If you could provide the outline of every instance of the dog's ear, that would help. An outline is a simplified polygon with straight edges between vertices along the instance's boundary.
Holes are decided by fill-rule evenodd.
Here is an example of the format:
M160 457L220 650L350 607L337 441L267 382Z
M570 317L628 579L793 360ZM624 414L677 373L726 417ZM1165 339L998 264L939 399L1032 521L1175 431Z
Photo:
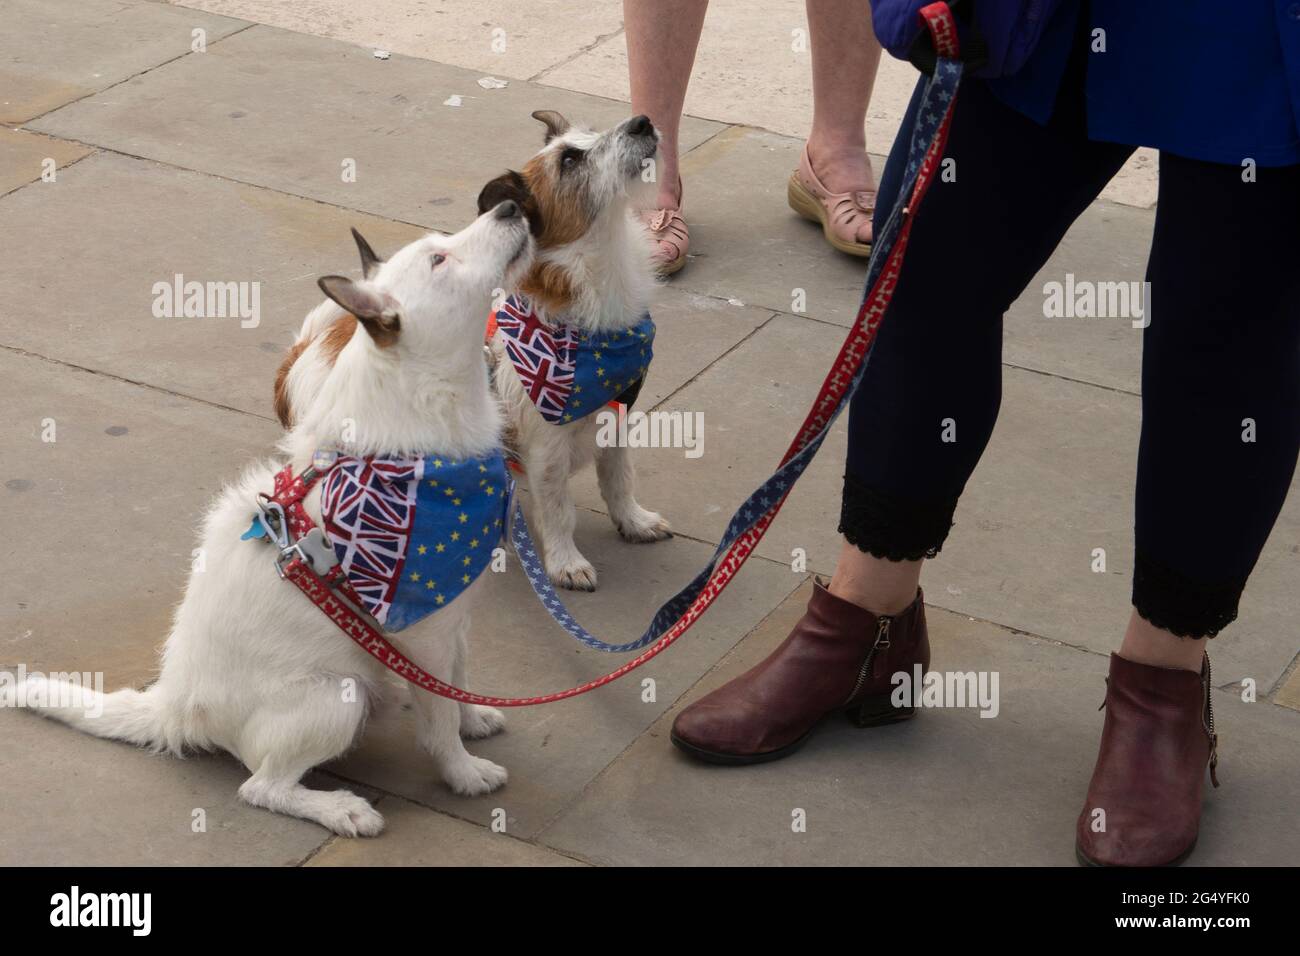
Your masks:
M543 123L548 128L544 143L549 143L554 137L562 135L570 128L571 124L562 114L553 110L538 110L531 114L533 118Z
M357 245L361 260L363 277L368 279L373 277L385 260L377 256L365 238L353 226L351 233Z
M512 200L518 203L529 223L530 231L534 237L540 237L543 227L542 217L539 206L524 176L517 171L510 170L485 184L478 197L477 204L478 213L482 215L504 201Z
M359 320L377 346L388 347L395 343L400 332L400 308L394 297L376 289L368 282L357 282L344 276L331 275L318 278L318 284L324 294Z
M482 188L477 199L478 215L484 214L502 202L508 200L515 200L522 208L530 197L530 191L522 175L515 171L509 170L486 183Z

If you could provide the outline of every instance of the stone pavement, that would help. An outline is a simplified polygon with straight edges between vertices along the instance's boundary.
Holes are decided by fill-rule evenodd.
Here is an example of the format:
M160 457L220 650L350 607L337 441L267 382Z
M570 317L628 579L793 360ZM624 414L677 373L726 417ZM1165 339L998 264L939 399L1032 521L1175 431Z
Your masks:
M547 106L600 126L628 114L618 0L515 3L381 0L365 5L203 0L204 11L145 0L4 0L0 58L0 453L5 544L0 589L0 669L102 671L110 688L149 681L195 546L193 530L209 497L247 461L270 453L279 432L269 405L271 378L305 311L318 301L316 276L353 267L352 224L386 251L430 228L457 229L469 220L480 184L535 150L539 130L526 114ZM509 767L509 786L479 800L454 797L439 784L413 742L411 713L397 702L378 714L357 751L316 773L317 786L349 786L377 800L389 829L374 841L337 840L317 826L240 805L234 792L245 773L230 757L160 758L16 713L0 713L0 864L218 864L1072 864L1072 826L1095 754L1106 660L1127 618L1140 339L1125 319L1043 319L1042 283L1065 278L1140 281L1153 220L1152 167L1142 158L1086 213L1007 319L1002 421L957 514L957 530L926 576L937 668L1000 674L998 717L950 708L871 733L835 721L800 754L777 765L740 769L700 768L672 749L666 736L675 710L765 655L797 617L814 573L832 568L844 428L834 434L746 570L688 637L633 677L571 702L509 713L508 733L470 748ZM578 541L601 571L601 591L572 598L578 616L604 637L624 640L703 563L731 510L777 460L850 322L861 292L862 263L835 254L783 202L808 112L806 55L789 50L803 7L794 0L714 4L682 139L695 257L661 294L659 356L644 393L647 406L707 413L703 457L660 448L639 453L643 501L670 517L679 536L651 548L623 545L607 522L592 478L581 482ZM1300 673L1296 673L1300 495L1292 495L1252 579L1240 620L1214 644L1223 788L1210 795L1197 864L1295 864L1300 858L1294 795L1300 788ZM578 647L541 616L520 574L493 576L473 640L471 686L504 693L555 690L609 670L615 659ZM262 320L153 318L153 283L186 279L260 282ZM904 66L888 63L868 125L874 151L885 151L910 82ZM483 90L476 81L486 74L510 80L506 89ZM1106 574L1091 571L1093 548L1106 549ZM655 680L654 701L643 701L641 677ZM206 814L206 833L191 832L195 809ZM795 549L807 554L806 571L790 570Z

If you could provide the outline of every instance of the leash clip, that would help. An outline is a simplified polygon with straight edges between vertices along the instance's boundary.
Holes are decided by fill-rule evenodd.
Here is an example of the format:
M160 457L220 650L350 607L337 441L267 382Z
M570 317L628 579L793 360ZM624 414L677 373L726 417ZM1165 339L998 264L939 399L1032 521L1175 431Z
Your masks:
M320 527L316 527L295 542L282 546L275 562L277 574L284 579L286 565L296 557L301 559L323 578L338 562L332 547L326 540Z
M282 550L290 546L288 523L283 506L277 502L260 496L256 503L260 515L262 526L271 538L273 543Z

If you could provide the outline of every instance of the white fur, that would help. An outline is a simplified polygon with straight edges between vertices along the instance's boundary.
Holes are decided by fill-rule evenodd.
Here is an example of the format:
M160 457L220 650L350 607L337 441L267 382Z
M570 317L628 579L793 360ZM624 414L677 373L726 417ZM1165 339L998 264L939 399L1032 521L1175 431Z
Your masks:
M573 536L577 511L568 486L570 477L595 460L600 490L616 529L628 541L649 542L670 537L670 526L663 517L642 507L635 499L635 471L626 447L599 448L596 442L597 424L594 414L567 425L546 423L526 393L516 371L504 353L503 335L499 332L494 341L494 382L513 432L535 504L532 509L548 575L559 587L594 591L597 584L597 571L578 549ZM627 122L602 134L574 128L551 140L541 152L557 152L574 145L587 151L588 178L584 186L591 208L598 210L587 233L572 243L538 252L538 262L554 262L568 271L577 299L561 316L549 317L539 308L542 321L557 320L592 332L633 327L649 309L656 286L652 268L652 248L646 229L632 213L629 204L643 192L638 144L624 132Z
M375 835L384 820L365 800L345 790L315 791L299 783L308 769L342 755L357 740L386 675L381 665L361 650L295 587L276 576L271 545L239 539L250 522L257 492L270 492L283 461L262 461L218 495L201 525L206 570L191 574L164 651L160 678L145 691L87 692L64 706L40 706L40 712L90 733L174 753L221 748L237 756L252 773L238 791L251 804L315 821L343 836ZM357 287L395 306L402 326L396 343L381 349L360 325L332 368L312 368L318 387L313 399L296 406L300 419L280 445L297 472L305 468L316 448L389 455L435 452L467 458L498 447L501 418L488 384L481 349L482 327L494 290L525 264L531 244L523 219L496 220L491 211L453 237L428 236L410 244ZM506 769L467 753L460 736L483 736L501 729L504 718L496 709L458 704L411 686L420 742L448 786L466 796L491 791L506 782ZM438 613L395 637L395 643L423 668L456 684L465 681L466 642L477 583ZM303 334L317 334L338 311L321 306L306 319ZM36 677L27 697L47 700L57 688ZM318 488L305 503L314 520L320 521ZM431 265L436 252L448 256L437 268Z
M332 300L327 299L308 313L294 342L299 342L312 339L324 331L337 319L346 314L345 310Z
M305 408L315 396L320 394L333 366L325 357L323 348L324 342L323 333L338 319L346 315L345 310L331 300L327 299L306 315L295 344L305 341L309 343L291 366L286 381L286 388L291 408Z
M653 271L652 244L645 228L630 209L647 198L654 188L642 178L643 162L654 154L643 141L627 134L627 121L601 134L584 128L571 128L550 140L539 154L557 154L572 146L587 152L580 185L588 208L597 211L587 232L575 241L537 252L538 262L552 262L567 270L577 297L562 316L540 316L592 331L609 331L634 326L650 307L657 285ZM569 478L595 460L601 492L616 528L625 539L635 542L657 541L671 536L670 524L660 515L644 508L635 499L635 471L627 448L597 448L594 415L564 426L547 423L528 399L512 365L503 356L504 345L499 333L492 345L495 385L526 471L545 566L551 579L564 588L594 590L597 585L597 571L578 549L573 536L577 511L568 487ZM311 405L329 371L320 336L341 312L327 301L304 320L298 340L312 340L291 369L286 383L291 407L296 410Z

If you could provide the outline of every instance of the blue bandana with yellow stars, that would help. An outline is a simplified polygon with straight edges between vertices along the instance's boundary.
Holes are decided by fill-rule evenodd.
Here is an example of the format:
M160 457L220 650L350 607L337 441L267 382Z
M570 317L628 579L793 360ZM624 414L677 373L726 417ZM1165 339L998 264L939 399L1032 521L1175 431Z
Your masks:
M568 325L543 323L527 297L513 294L494 315L497 329L503 334L506 354L517 372L526 392L544 419L554 425L575 422L615 400L631 405L639 391L653 355L655 325L648 313L635 325L626 329L595 333L582 331Z
M323 528L350 586L366 609L388 631L402 630L449 604L485 570L504 532L508 495L508 476L500 451L487 456L460 460L432 455L398 459L340 456L322 482L321 502Z

